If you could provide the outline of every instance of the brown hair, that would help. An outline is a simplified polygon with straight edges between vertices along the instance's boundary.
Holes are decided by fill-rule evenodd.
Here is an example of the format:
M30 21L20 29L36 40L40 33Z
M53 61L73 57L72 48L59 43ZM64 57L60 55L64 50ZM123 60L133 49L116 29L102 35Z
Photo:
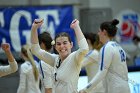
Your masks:
M65 32L62 32L58 34L55 36L55 41L56 43L56 39L59 37L67 37L70 43L72 42L69 34Z
M51 43L53 39L52 38L49 32L44 32L38 35L39 43L40 44L43 42L44 43L47 50L51 50L52 46Z
M117 32L117 29L116 25L119 24L119 20L115 19L111 21L108 21L101 23L100 28L102 31L105 30L107 31L109 37L114 37L115 36Z
M98 34L97 34L90 32L85 32L84 35L86 39L90 40L91 43L93 48L99 50L102 46L102 44L100 42Z

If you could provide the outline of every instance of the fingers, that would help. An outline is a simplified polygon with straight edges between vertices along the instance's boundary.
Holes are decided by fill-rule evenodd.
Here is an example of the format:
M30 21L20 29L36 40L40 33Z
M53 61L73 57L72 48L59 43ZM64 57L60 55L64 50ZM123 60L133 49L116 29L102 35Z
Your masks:
M44 19L35 19L34 22L35 24L42 23L43 23Z
M44 19L35 19L32 25L32 28L36 29L40 27L43 23Z
M79 25L79 21L76 19L75 18L72 22L70 27L74 29L76 27Z
M10 48L10 45L8 43L4 43L2 44L1 45L2 49L5 50Z
M74 20L73 20L71 24L73 24L78 20L76 19Z

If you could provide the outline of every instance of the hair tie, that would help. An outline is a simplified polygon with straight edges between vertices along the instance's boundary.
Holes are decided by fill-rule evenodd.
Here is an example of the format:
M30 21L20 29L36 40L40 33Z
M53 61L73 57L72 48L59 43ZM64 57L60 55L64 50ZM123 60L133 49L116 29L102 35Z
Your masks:
M52 39L51 45L53 46L55 43L54 39L53 41Z

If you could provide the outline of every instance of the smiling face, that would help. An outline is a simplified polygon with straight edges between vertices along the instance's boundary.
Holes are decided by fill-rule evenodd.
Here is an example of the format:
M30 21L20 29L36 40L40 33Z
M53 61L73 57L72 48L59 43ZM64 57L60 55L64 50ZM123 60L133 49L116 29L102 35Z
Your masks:
M59 54L62 61L63 60L71 53L71 50L73 46L72 41L71 44L68 38L69 37L63 36L59 36L61 37L57 37L55 43L56 41L55 48Z

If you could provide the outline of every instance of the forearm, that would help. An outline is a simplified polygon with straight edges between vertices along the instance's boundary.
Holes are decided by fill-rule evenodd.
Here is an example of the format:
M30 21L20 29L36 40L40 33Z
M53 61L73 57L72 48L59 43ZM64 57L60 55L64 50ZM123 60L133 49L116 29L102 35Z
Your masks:
M10 66L9 71L11 70L11 73L13 73L17 71L18 67L17 63L14 57L13 58L13 53L12 55L11 51L6 51L8 52L5 52L7 56L8 60Z
M75 55L77 61L75 61L79 64L77 65L82 65L82 61L87 53L88 53L89 47L88 49L88 45L85 38L81 39L83 40L80 40L79 44L79 48L76 53L76 57ZM79 58L80 58L80 59L79 60Z
M5 66L0 66L0 77L8 75L15 72L16 70L17 72L18 66L16 61L13 62L9 62L9 65Z
M14 62L15 60L13 56L13 55L10 50L6 51L5 52L5 53L7 57L9 62Z
M103 70L105 71L99 71L96 75L88 84L83 90L87 92L87 93L91 90L95 88L103 79L105 76L107 72L107 70Z
M53 61L55 60L51 54L52 53L50 53L46 51L41 49L39 45L40 44L32 44L31 48L31 52L37 57L41 60L42 60L52 66L54 65L54 62Z
M74 29L77 40L78 44L80 40L84 38L84 36L81 29L79 25L77 25Z
M10 67L13 73L17 71L18 69L18 65L15 59L13 62L9 62Z
M31 43L33 44L37 44L38 42L38 36L37 27L33 26L32 25L31 32Z

